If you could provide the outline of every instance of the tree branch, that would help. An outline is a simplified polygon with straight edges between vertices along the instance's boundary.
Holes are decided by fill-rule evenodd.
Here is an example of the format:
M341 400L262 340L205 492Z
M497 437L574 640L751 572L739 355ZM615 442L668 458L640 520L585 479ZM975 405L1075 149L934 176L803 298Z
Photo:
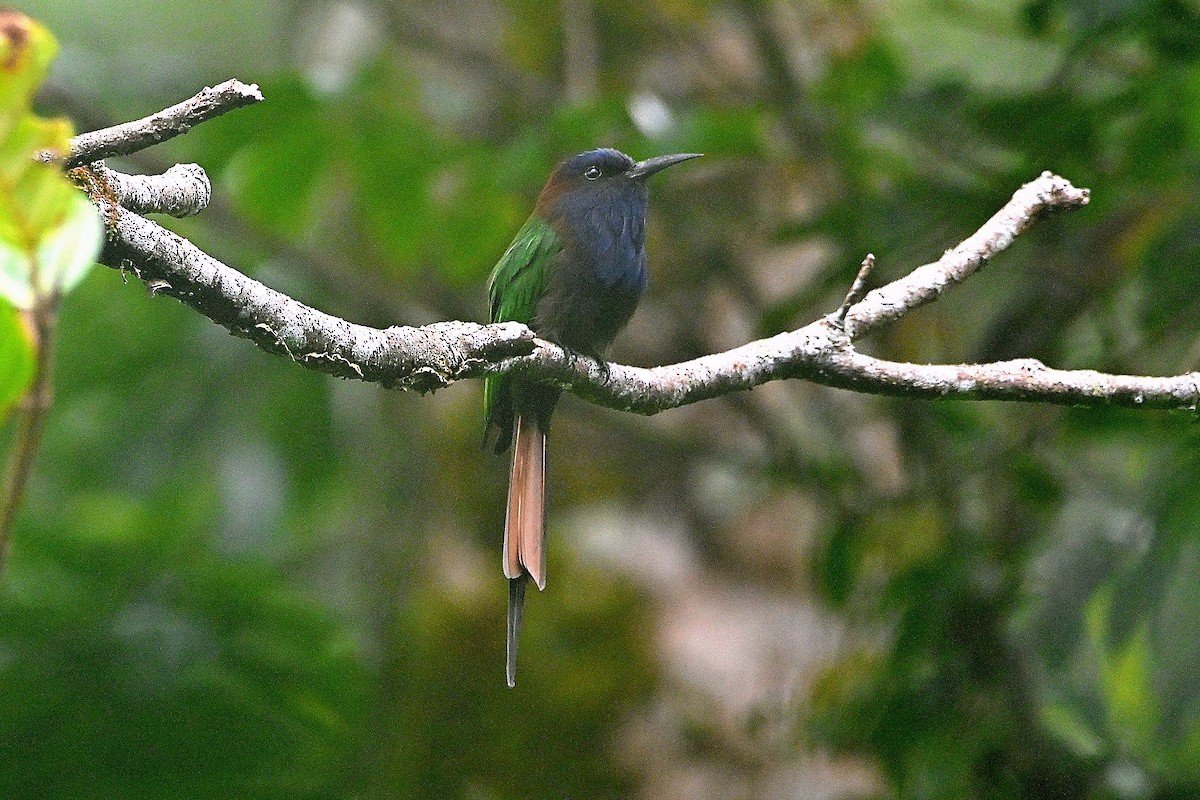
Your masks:
M463 322L447 322L421 327L394 327L383 330L360 325L320 312L227 266L200 250L187 240L134 213L100 199L101 214L109 221L109 236L99 261L114 268L127 269L144 281L152 294L175 297L236 335L247 338L268 352L284 355L305 366L341 377L381 382L384 386L429 391L463 378L481 375L484 365L533 350L533 334L524 326L515 323L487 326Z
M1022 186L1004 206L976 232L956 247L948 251L936 262L919 267L908 275L869 293L847 313L846 326L852 339L857 339L876 327L899 318L912 309L937 299L943 292L974 274L989 260L1013 243L1016 237L1043 215L1051 211L1075 209L1087 204L1089 200L1089 190L1076 188L1068 181L1047 171L1042 173L1039 178Z
M214 87L206 87L191 98L147 117L74 137L71 142L71 152L64 164L69 169L113 156L128 155L187 132L194 126L240 107L262 101L263 97L257 85L247 85L235 79L230 79ZM43 160L51 160L52 156L43 153Z
M130 175L110 169L100 161L72 170L70 174L78 180L93 199L99 196L138 214L159 213L181 218L197 214L206 208L211 197L211 185L205 171L196 164L176 164L161 175Z
M154 293L172 296L265 350L337 376L379 382L389 387L430 391L464 379L508 371L557 384L599 405L648 414L791 377L862 392L932 398L1020 400L1062 404L1195 409L1200 400L1200 372L1165 378L1054 370L1030 359L974 365L918 365L884 361L858 353L852 344L866 333L932 300L975 273L1039 218L1052 211L1074 209L1088 203L1088 192L1048 172L1020 188L1003 208L971 236L937 260L862 296L874 258L868 256L842 308L802 328L679 364L648 369L594 362L538 338L520 324L481 325L467 322L446 322L420 327L369 328L328 315L269 288L204 253L189 242L126 208L119 197L92 194L109 223L109 238L100 260L109 266L133 271Z
M1176 376L1162 377L1107 374L1091 370L1060 370L1047 367L1038 360L1029 358L983 364L941 365L920 365L885 361L848 350L830 360L835 370L818 380L825 384L862 392L933 399L947 397L981 400L1035 401L1064 405L1195 410L1200 399L1200 372L1191 372Z

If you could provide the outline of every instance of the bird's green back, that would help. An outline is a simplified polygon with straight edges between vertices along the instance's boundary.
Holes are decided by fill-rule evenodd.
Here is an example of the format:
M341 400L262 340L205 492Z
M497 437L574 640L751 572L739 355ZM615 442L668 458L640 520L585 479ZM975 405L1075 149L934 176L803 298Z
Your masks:
M562 245L561 239L550 224L535 214L527 220L493 270L489 280L490 322L514 321L529 325L544 291L547 276ZM485 413L489 430L494 423L506 430L511 421L496 416L511 415L511 409L504 398L506 376L489 376L485 383Z

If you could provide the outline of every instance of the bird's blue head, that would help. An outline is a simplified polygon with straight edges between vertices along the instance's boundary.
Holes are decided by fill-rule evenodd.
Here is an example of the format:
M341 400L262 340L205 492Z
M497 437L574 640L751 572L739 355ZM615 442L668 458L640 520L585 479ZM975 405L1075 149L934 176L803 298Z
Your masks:
M700 154L680 154L661 156L638 162L616 149L602 148L588 151L566 159L557 166L538 198L536 212L554 226L576 252L589 258L600 281L607 286L620 284L632 290L645 286L644 226L648 194L645 181L650 176L674 164L696 157Z
M579 195L592 198L592 203L602 203L611 200L645 198L645 179L673 164L699 157L699 154L680 154L661 156L638 162L626 154L611 148L601 148L584 152L566 159L556 167L539 196L537 210L552 216L556 204L566 195Z

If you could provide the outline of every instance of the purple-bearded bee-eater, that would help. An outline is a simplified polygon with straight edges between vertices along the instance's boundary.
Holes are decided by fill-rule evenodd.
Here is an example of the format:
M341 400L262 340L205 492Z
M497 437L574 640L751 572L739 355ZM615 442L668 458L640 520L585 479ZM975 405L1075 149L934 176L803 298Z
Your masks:
M530 327L537 335L567 349L602 361L602 352L630 318L647 284L647 262L644 244L648 192L645 179L669 166L695 158L700 154L663 155L638 162L615 149L596 149L568 158L557 166L538 196L534 211L492 271L489 282L490 322L517 321ZM545 588L545 481L547 432L560 389L508 375L488 376L485 389L486 440L493 440L497 454L513 446L504 534L503 571L509 582L506 675L508 686L515 685L516 660L526 584L531 579L540 591Z

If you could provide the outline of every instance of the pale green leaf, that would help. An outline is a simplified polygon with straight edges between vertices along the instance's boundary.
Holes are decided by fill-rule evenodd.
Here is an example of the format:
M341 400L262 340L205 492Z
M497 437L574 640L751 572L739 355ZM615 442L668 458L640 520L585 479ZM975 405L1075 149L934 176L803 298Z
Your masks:
M103 232L96 210L55 164L41 163L35 156L44 149L59 154L68 152L72 128L65 120L43 119L31 112L31 99L58 47L53 38L40 24L14 11L0 11L0 53L5 68L0 69L0 296L18 308L32 308L42 298L49 300L75 287L86 274L101 245Z
M42 285L60 294L64 294L72 289L85 277L102 245L104 232L97 210L82 193L76 192L67 201L66 217L43 238L38 248L38 274Z
M34 358L28 334L22 322L18 310L0 302L0 420L6 415L13 402L23 395L33 375Z
M4 238L0 236L0 299L5 300L14 307L21 309L27 309L33 306L34 295L30 281L31 275L31 262L27 255Z

